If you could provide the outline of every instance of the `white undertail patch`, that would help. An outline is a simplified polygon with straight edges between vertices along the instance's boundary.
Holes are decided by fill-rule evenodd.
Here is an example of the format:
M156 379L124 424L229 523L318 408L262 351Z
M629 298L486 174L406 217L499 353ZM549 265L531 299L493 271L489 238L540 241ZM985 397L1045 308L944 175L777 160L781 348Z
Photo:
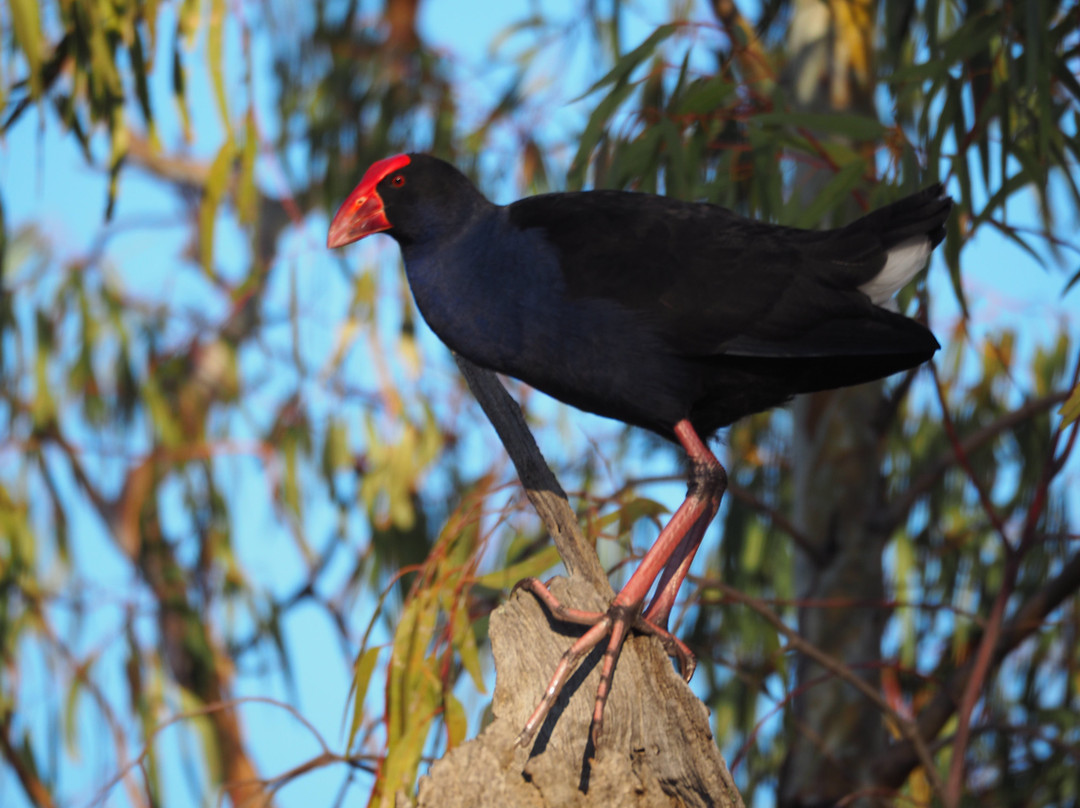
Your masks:
M860 291L867 295L875 305L884 305L924 267L932 249L929 237L918 235L909 238L897 244L888 250L885 266L874 278L859 287Z

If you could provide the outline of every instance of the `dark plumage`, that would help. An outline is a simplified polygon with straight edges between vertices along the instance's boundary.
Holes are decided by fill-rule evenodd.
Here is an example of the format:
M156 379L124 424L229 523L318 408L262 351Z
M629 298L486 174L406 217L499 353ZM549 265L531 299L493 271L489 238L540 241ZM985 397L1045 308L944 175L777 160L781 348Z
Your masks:
M917 366L940 347L928 328L885 307L894 293L924 267L931 251L942 239L951 204L939 183L835 230L805 231L753 221L717 206L618 191L546 194L502 206L493 205L453 166L427 155L399 155L374 164L333 218L327 242L333 248L383 230L400 243L410 286L426 322L449 347L480 366L511 375L573 406L652 430L683 445L691 461L689 494L605 614L586 614L564 609L538 580L523 581L559 618L592 626L567 652L519 740L530 740L578 661L608 636L593 722L594 743L599 740L605 703L621 645L631 627L660 637L688 679L694 670L693 654L664 628L675 597L727 484L724 469L700 439L744 416L781 404L796 394L860 383ZM643 612L644 600L657 579L656 595Z
M575 407L650 429L673 440L673 424L686 417L704 437L748 414L781 404L796 394L864 382L916 366L940 347L926 327L873 303L859 288L884 270L890 250L918 238L927 248L908 262L906 279L922 268L930 248L940 241L951 204L938 184L833 231L805 231L752 221L720 207L622 191L545 194L500 207L489 203L464 175L445 162L423 155L408 155L409 163L391 174L405 178L400 188L383 176L375 184L392 235L401 246L409 280L423 317L448 346L480 365L520 379Z

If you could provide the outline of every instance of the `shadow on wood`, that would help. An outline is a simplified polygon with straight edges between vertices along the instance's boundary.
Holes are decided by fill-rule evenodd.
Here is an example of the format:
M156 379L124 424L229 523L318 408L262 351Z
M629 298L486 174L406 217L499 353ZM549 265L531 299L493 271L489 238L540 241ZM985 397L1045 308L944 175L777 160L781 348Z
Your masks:
M622 651L606 713L600 751L593 750L588 735L599 674L600 650L588 657L571 679L530 748L518 748L514 741L540 697L559 659L583 628L553 622L543 607L528 593L517 592L491 616L490 633L497 675L493 706L494 720L478 737L448 752L420 782L418 805L433 808L491 805L578 808L590 806L715 806L741 808L742 802L710 731L707 710L684 683L656 639L632 636ZM550 531L571 578L554 580L551 591L567 606L598 611L606 608L613 594L593 547L585 540L563 492L541 456L518 408L493 375L458 357L458 364L512 459L528 495ZM410 804L399 794L398 806Z

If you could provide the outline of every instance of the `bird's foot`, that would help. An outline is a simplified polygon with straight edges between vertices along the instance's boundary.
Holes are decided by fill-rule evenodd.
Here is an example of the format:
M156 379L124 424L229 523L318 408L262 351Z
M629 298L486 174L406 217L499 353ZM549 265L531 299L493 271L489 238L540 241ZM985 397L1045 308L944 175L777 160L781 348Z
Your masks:
M606 637L608 641L604 656L594 710L591 733L594 748L598 748L603 726L603 715L614 672L622 646L629 632L634 630L657 637L662 643L668 655L676 659L681 674L686 681L690 680L696 666L696 658L688 646L664 628L641 614L642 604L621 604L618 596L607 612L593 612L568 608L559 602L546 585L535 578L526 578L516 584L513 590L524 589L530 592L542 602L555 620L591 627L562 656L541 700L527 721L516 742L520 746L526 746L532 739L557 699L559 694L582 659Z

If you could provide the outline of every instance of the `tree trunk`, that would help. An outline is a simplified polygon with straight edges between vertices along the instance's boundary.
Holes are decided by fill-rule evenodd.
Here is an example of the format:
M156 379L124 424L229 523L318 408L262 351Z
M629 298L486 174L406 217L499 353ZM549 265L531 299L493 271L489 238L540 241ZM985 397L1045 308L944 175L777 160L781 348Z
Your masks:
M497 675L492 707L494 721L475 739L448 752L419 783L418 805L445 808L488 805L581 808L592 806L642 808L689 806L742 808L742 801L710 732L707 708L695 697L653 637L631 636L625 645L613 680L599 751L592 749L589 733L602 647L588 657L571 679L529 748L514 743L563 653L583 629L554 622L532 595L518 591L491 616L490 633ZM527 492L544 519L570 571L570 578L553 581L552 592L569 606L597 611L606 609L612 595L594 550L581 534L573 511L533 442L517 406L494 377L458 357L459 365L510 453ZM399 806L411 805L403 793L396 798Z
M880 473L882 445L878 416L882 384L878 383L802 396L793 405L795 497L794 522L815 547L815 559L801 552L797 555L800 607L799 632L808 642L861 673L875 689L880 686L876 663L880 659L885 613L879 609L844 606L823 609L819 604L832 599L878 603L885 601L882 559L887 537L868 528L884 500ZM874 783L869 764L883 749L887 738L880 713L851 686L831 677L824 669L804 658L798 664L793 726L779 784L780 806L827 806ZM798 110L816 112L851 111L870 116L876 115L871 94L873 27L877 5L869 0L795 0L789 38L790 60L785 82ZM831 177L830 169L798 163L794 192L811 200Z

